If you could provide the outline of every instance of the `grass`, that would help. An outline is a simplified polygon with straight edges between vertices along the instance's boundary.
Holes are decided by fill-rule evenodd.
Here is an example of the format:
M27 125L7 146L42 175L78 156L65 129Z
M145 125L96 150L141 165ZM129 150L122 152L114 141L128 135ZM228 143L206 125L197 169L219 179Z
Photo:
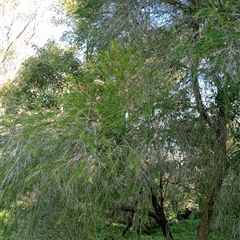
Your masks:
M200 220L186 220L188 221L183 221L175 222L171 227L171 231L175 240L194 240L196 236L199 223ZM141 239L148 240L166 240L163 235L159 228L157 226L153 228L147 233L143 233L141 236ZM227 237L220 233L218 234L210 234L209 239L210 240L225 240L226 238ZM117 238L120 239L126 239L130 240L133 239L137 239L137 236L132 232L134 231L129 231L126 236L125 238ZM104 238L99 238L98 240L100 240L104 239ZM105 238L105 239L108 239L109 238Z
M175 240L194 240L195 238L199 222L199 220L190 220L188 221L181 221L177 222L172 226L171 227L171 231ZM154 227L156 228L151 229L149 233L142 234L141 239L148 240L165 240L165 239L162 233L158 227ZM129 240L132 239L131 233L130 235L129 233L128 238Z
M173 223L171 227L171 231L175 240L194 240L196 235L198 226L199 224L199 220L188 220L186 221L181 221ZM91 239L97 240L118 239L125 239L129 240L134 239L139 239L139 236L134 233L131 228L124 237L125 238L121 237L122 232L126 225L116 223L109 226L104 229L99 229L98 233L92 235ZM9 213L5 210L0 210L0 240L20 240L24 238L17 236L15 231L12 231L4 232L4 228L9 227L10 219ZM145 229L144 233L141 235L141 239L148 240L165 240L159 228L156 226L151 228ZM218 234L209 234L209 240L225 240L227 237L220 233ZM48 240L46 239L35 239L31 238L31 240ZM50 237L49 240L53 238ZM74 240L76 239L71 239Z

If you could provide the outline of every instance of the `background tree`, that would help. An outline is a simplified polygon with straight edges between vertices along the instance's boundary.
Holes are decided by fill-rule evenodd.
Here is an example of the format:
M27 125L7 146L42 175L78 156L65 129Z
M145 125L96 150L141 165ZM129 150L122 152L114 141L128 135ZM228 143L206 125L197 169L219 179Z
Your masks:
M59 107L58 99L62 93L64 88L68 83L68 79L74 76L77 78L80 74L80 63L75 56L75 51L73 47L66 50L59 47L56 43L50 41L40 48L37 48L34 56L30 57L24 62L19 70L15 79L11 84L10 88L4 90L4 85L1 92L5 95L4 102L4 107L9 109L16 108L20 109L26 107L30 109L36 108L46 108ZM9 98L11 94L12 98Z

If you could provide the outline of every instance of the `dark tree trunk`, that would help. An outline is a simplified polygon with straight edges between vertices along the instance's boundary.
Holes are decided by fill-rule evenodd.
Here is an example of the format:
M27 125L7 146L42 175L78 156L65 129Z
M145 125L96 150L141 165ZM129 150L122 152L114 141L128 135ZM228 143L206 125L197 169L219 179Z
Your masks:
M151 187L151 191L152 205L155 212L150 212L149 215L150 216L155 219L156 222L162 231L165 238L173 240L174 239L172 234L169 228L168 223L164 210L164 206L163 187L163 182L161 177L159 184L160 192L160 201L158 201L158 199L154 193L153 189Z
M132 226L135 220L135 215L136 215L135 211L131 211L131 217L129 221L128 220L128 225L127 226L124 230L122 234L123 237Z
M163 234L166 239L174 239L172 234L168 226L168 222L165 215L163 206L160 205L157 200L156 196L153 193L152 196L152 204L155 211L156 212L149 212L149 216L155 219L156 222L162 231Z
M153 189L150 186L151 196L152 206L154 210L155 211L149 211L149 216L153 218L156 222L161 230L164 236L167 240L172 240L174 239L172 234L170 230L168 225L168 221L165 214L164 209L163 187L163 183L161 178L160 180L160 185L159 183L160 191L161 195L159 201L158 199L154 193ZM135 220L136 214L136 213L135 209L138 203L138 201L136 201L134 207L126 206L122 208L123 211L132 213L131 214L131 218L127 226L124 230L122 234L122 236L124 236L133 224ZM140 196L142 192L142 189L139 194Z

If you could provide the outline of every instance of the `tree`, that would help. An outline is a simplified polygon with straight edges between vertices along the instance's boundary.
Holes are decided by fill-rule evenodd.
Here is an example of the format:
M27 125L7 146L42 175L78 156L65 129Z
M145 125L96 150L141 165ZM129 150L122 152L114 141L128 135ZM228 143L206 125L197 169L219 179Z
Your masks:
M206 239L216 228L221 227L229 238L238 239L237 224L240 216L234 211L238 198L239 140L239 79L239 59L236 54L239 47L239 37L237 16L239 11L238 3L231 1L224 3L220 1L170 1L108 1L100 2L90 1L84 4L77 1L72 5L70 14L75 17L77 23L75 32L79 46L91 42L91 57L86 53L87 63L81 67L82 77L74 77L61 97L62 111L56 110L29 116L27 112L21 115L17 120L21 124L17 131L8 136L8 144L3 153L3 198L6 208L10 209L6 203L18 207L15 200L27 199L27 208L19 208L20 212L26 210L28 220L41 215L41 219L36 222L34 234L39 235L41 227L48 221L47 214L48 209L54 209L53 223L61 230L54 232L55 239L71 234L86 239L95 239L100 236L108 238L126 233L131 226L139 233L147 215L155 219L166 238L173 239L169 229L168 214L169 202L176 200L172 193L174 189L179 194L190 193L188 197L199 203L202 217L196 238L198 240ZM112 222L119 221L124 211L130 213L131 218L127 228L114 230ZM78 35L77 27L85 27L82 35ZM163 13L167 13L166 22L161 24ZM233 193L234 198L225 200L228 193ZM81 25L81 15L86 19L85 24ZM81 232L76 231L77 227L81 226ZM48 133L47 142L43 140ZM199 196L194 198L193 193Z
M95 232L101 227L106 228L105 220L111 223L123 214L123 210L129 212L128 203L141 222L134 223L140 228L142 224L141 216L146 216L145 209L149 209L149 205L153 207L153 211L148 210L151 217L156 218L166 237L168 233L166 227L167 220L164 214L164 224L159 216L163 214L162 209L157 202L156 183L145 179L151 179L145 168L149 163L143 161L141 154L137 154L133 148L141 143L136 139L136 133L140 131L136 126L141 118L149 111L148 103L141 101L141 112L137 112L138 101L143 93L139 91L140 97L134 96L131 76L138 75L138 68L143 64L142 60L137 58L135 48L123 48L113 44L108 51L100 52L94 61L85 67L83 79L69 86L68 91L64 94L62 102L63 113L43 113L30 116L21 114L17 121L23 126L14 134L10 135L8 147L4 152L4 159L10 159L12 168L8 168L9 162L2 165L6 177L11 170L16 173L15 177L5 178L4 183L4 198L7 203L12 201L12 194L17 197L26 197L33 194L35 202L42 215L46 208L46 201L50 200L49 196L43 194L36 196L34 184L40 189L50 189L57 186L51 184L50 188L43 184L38 184L41 175L48 182L55 182L55 171L57 171L57 178L61 177L65 187L60 186L56 191L56 201L61 205L61 201L68 201L66 208L56 210L57 218L70 212L79 205L81 213L78 223L84 226L85 231L81 231L82 237L91 235L96 237ZM36 141L48 129L54 129L54 132L49 132L47 141L35 145ZM65 194L66 186L70 191L74 191L75 199L71 204L70 198L58 197ZM16 156L10 157L9 153L17 149L16 140L26 146L20 149ZM18 180L35 175L28 184L18 185ZM18 162L25 158L24 154L30 154L29 163L20 166ZM8 188L10 182L14 181L23 195L15 188ZM30 220L37 213L30 211ZM80 148L76 148L74 142L79 142ZM142 74L147 69L140 68ZM86 216L90 217L86 226ZM35 119L34 127L30 122ZM109 61L114 67L109 67ZM136 102L130 101L134 97ZM69 170L74 175L69 175ZM30 139L26 143L24 139ZM51 209L51 201L48 205ZM127 112L130 117L126 118ZM61 152L64 148L66 153ZM42 158L41 163L37 160ZM77 185L78 191L74 190ZM124 78L129 75L129 79ZM63 227L63 223L58 223ZM50 157L49 153L54 154ZM132 63L128 64L130 59ZM150 74L145 72L146 76ZM124 49L125 53L121 54Z
M35 56L30 57L23 62L16 76L15 80L11 83L11 87L8 90L4 92L4 85L1 92L5 95L5 107L10 109L15 107L19 109L26 107L30 109L37 107L46 108L59 107L58 98L62 93L65 85L68 84L67 78L76 77L80 76L79 66L80 68L80 63L74 55L74 48L65 50L60 48L56 43L50 41L42 47L36 49ZM9 98L11 94L12 98Z
M197 239L206 239L208 234L213 212L214 202L225 178L227 178L229 168L232 164L228 163L228 141L232 141L229 127L236 123L238 117L229 113L229 109L235 113L239 110L236 104L238 97L237 77L238 67L238 59L235 55L239 46L238 37L236 18L240 6L234 1L229 1L225 3L217 1L206 1L202 3L195 1L163 1L159 4L154 1L148 2L148 6L141 1L135 2L134 1L117 3L113 1L103 2L102 12L98 11L95 18L90 18L89 25L97 30L92 32L97 38L95 46L100 46L113 38L122 39L123 36L140 36L138 43L145 52L153 54L160 52L162 57L155 59L156 63L154 67L166 60L173 68L171 77L178 76L177 87L174 91L179 97L175 104L179 105L178 101L182 101L181 105L175 110L175 118L174 125L180 123L178 119L185 118L192 125L201 130L201 134L196 137L192 136L197 132L187 134L189 139L180 138L180 142L184 142L186 152L186 144L188 150L199 149L198 154L204 154L192 141L197 141L202 149L209 150L210 158L200 158L204 164L202 169L205 173L205 179L208 190L204 193L206 197L203 212L203 217L201 222ZM151 41L151 36L156 37L161 24L153 26L152 22L157 22L162 11L167 11L169 26L176 35L176 41L172 40L173 44L167 44L168 57L163 54L161 46L162 42L148 41L147 47L143 47L144 37ZM178 137L190 130L182 126L174 132ZM76 10L71 12L78 19L78 12L85 8L80 5L76 4ZM209 162L209 169L215 169L214 179L209 180L210 173L205 166ZM207 138L207 145L202 141ZM238 144L236 139L233 146ZM92 9L97 5L92 4ZM138 19L139 15L144 17Z

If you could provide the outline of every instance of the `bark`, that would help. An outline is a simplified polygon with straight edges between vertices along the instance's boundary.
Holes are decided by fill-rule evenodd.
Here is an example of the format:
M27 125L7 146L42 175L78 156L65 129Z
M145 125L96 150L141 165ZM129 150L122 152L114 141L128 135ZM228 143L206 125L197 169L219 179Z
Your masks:
M223 178L228 168L226 162L226 144L227 140L226 127L226 122L225 115L226 111L225 106L226 106L225 101L223 98L218 101L218 119L215 124L210 127L215 129L216 136L215 137L215 157L214 161L215 171L213 171L213 176L212 180L210 184L208 193L206 197L203 213L196 238L196 240L207 240L210 229L210 225L213 214L213 209L215 201L215 198L218 192L221 187L223 180ZM221 89L218 89L218 94L221 94ZM205 119L206 123L208 121Z
M221 186L222 182L222 178L220 173L217 173L211 183L209 191L207 195L200 224L199 226L197 235L196 240L207 240L210 229L210 225L213 214L214 201L216 194Z
M163 206L160 206L155 195L153 193L152 195L152 204L155 211L156 212L149 212L149 216L155 219L156 222L162 231L163 234L166 239L174 239L172 234L168 226L168 222L165 215Z
M155 213L153 212L149 212L149 216L155 219L156 222L161 229L163 234L166 239L170 239L172 240L174 239L172 234L167 224L167 222L166 222L162 219Z
M210 183L203 210L203 212L198 231L196 238L196 240L207 240L210 229L210 224L212 219L215 200L216 195L221 187L225 170L226 152L226 131L225 110L225 100L221 98L218 104L218 113L217 120L213 121L207 111L202 101L202 97L200 91L199 81L198 76L198 70L199 62L197 61L193 64L192 73L192 77L193 89L196 105L202 119L205 123L207 128L211 128L215 134L215 149L213 149L215 152L214 167L212 176L213 177ZM200 36L199 33L199 26L195 19L193 21L192 29L195 33L194 37L197 42ZM200 1L196 0L192 0L192 15L199 9L200 5ZM220 94L222 89L218 89L218 94Z
M161 195L159 200L156 195L155 195L153 190L150 186L152 205L154 211L149 211L148 215L154 219L158 225L162 232L164 236L167 240L172 240L174 239L168 225L168 221L165 214L164 210L164 206L163 187L163 183L161 178L160 181L159 186ZM131 213L131 217L126 228L124 230L122 234L122 236L124 236L133 224L135 220L136 215L136 211L135 208L136 208L138 204L138 200L136 200L135 205L134 207L130 206L124 206L122 209L123 211ZM140 196L142 192L142 188L139 194Z
M132 226L135 220L135 215L136 215L135 211L131 211L131 217L126 228L123 230L122 236L124 236L127 232Z

